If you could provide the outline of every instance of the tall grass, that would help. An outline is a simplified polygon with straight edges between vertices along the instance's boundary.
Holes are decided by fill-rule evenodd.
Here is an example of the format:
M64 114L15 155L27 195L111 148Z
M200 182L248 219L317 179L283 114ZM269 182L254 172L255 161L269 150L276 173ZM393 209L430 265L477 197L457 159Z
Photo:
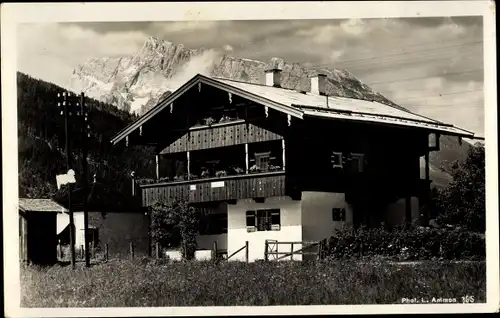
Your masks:
M136 261L113 261L88 268L78 267L74 271L69 267L56 266L48 268L24 267L21 271L22 307L58 307L196 306L253 305L364 304L386 304L401 303L401 298L424 297L453 297L460 301L462 296L471 295L478 302L485 302L485 262L466 263L426 262L415 265L405 265L380 262L363 263L351 261L333 262L261 262L251 263L227 262L216 264L212 262L194 262L163 264L149 260Z

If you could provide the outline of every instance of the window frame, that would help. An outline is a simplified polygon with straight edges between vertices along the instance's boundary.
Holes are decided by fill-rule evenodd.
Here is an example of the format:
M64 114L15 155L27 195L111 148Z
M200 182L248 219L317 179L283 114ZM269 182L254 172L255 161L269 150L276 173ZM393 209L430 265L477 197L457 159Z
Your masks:
M256 232L277 231L281 230L281 209L257 209L255 210L250 210L246 211L246 224L247 232ZM278 220L276 223L276 219Z
M331 158L332 167L335 168L343 168L343 153L341 152L336 151L332 151ZM334 160L335 156L338 162L339 163L335 163Z
M364 170L364 154L362 153L351 153L351 161L357 160L357 171L358 173L362 173Z
M345 208L334 207L333 209L332 207L332 221L335 222L345 222L346 220L346 213Z
M264 152L258 152L254 153L255 163L256 166L259 167L260 171L266 172L269 171L270 162L271 158L271 151L268 151ZM266 158L267 160L267 165L264 169L261 165L261 160L262 158Z

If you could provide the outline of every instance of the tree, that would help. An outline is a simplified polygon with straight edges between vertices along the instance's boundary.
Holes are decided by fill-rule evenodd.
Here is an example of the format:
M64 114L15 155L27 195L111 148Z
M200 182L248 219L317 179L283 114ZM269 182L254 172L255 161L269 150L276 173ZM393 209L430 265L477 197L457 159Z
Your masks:
M159 243L162 248L167 247L181 247L183 257L188 260L193 258L197 247L196 238L198 232L199 218L195 208L185 201L179 201L167 202L160 200L155 203L151 208L151 235L154 241Z
M433 207L438 214L437 219L439 223L444 223L458 225L462 226L470 230L484 232L485 226L485 150L483 145L478 143L469 149L467 158L463 161L456 161L453 165L452 175L453 179L447 188L436 191L433 196Z

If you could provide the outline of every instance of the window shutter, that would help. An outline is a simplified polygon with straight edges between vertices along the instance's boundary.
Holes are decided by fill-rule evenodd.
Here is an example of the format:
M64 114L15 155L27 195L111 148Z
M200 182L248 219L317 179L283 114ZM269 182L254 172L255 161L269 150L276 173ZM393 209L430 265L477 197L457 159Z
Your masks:
M271 217L271 230L280 230L280 210L278 209L276 210L272 210L270 211Z
M246 222L247 232L254 232L256 229L256 222L255 211L247 211L246 214Z

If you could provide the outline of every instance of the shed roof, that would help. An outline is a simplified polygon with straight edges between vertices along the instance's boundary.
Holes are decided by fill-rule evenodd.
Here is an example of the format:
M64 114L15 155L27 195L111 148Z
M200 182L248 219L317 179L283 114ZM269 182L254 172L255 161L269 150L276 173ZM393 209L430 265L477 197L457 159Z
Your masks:
M66 212L67 210L61 205L51 199L37 199L23 198L19 198L19 209L24 212Z

